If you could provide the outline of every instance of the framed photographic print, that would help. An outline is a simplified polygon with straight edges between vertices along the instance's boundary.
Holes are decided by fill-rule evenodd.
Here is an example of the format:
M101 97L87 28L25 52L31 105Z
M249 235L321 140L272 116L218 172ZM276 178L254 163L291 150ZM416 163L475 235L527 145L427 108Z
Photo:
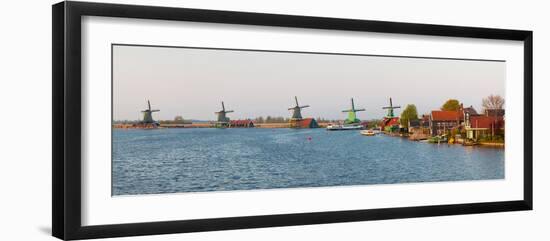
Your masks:
M314 224L523 210L532 210L532 32L528 31L238 12L66 1L53 5L53 236L63 239L79 239Z

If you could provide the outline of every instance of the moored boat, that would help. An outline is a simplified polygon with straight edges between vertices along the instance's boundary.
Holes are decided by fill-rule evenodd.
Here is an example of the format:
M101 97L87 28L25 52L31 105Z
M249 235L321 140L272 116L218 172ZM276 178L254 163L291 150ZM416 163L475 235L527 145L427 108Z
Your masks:
M441 136L437 136L431 137L432 138L428 139L429 143L438 143L436 144L444 143L448 143L449 139L448 141L447 135L439 135Z
M374 130L370 130L370 129L368 130L364 130L360 131L361 134L367 136L375 136L376 134Z
M326 127L326 129L330 131L341 130L359 130L363 128L364 127L360 125L356 125L340 124L331 124Z

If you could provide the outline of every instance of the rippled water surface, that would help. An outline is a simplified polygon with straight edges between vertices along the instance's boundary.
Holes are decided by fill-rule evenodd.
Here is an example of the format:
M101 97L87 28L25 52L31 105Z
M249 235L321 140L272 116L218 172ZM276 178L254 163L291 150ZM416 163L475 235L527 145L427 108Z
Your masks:
M113 129L113 195L240 190L280 188L376 184L469 180L498 179L504 178L504 149L486 148L444 144L440 145L409 141L401 138L382 135L371 137L361 136L358 131L342 131L330 132L323 129L234 129L189 128L185 129L127 130Z

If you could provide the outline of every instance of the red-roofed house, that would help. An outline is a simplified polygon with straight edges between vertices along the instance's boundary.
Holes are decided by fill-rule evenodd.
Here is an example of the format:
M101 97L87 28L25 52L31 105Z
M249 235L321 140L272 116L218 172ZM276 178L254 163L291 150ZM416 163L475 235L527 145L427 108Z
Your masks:
M384 118L380 124L381 129L382 131L393 132L400 129L399 128L400 123L399 121L399 117L384 117Z
M452 129L460 126L464 119L463 111L444 111L438 110L436 111L432 111L430 115L430 131L432 136L444 134Z
M295 120L291 121L291 127L294 128L318 128L319 126L316 120L312 118L306 118L299 120Z
M468 139L477 139L482 136L493 136L502 133L504 130L505 121L503 116L467 116L465 123L466 134Z

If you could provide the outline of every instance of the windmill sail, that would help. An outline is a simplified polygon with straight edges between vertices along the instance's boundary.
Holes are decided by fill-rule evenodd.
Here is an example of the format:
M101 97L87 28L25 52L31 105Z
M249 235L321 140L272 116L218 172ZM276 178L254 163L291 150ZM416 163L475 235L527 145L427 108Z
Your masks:
M351 109L341 111L343 112L347 112L348 114L348 116L346 120L345 121L346 124L353 124L360 123L360 120L357 118L356 113L356 112L365 111L365 109L364 108L358 109L356 109L354 104L354 100L355 99L351 98Z
M303 119L302 115L301 114L301 109L306 108L311 106L308 105L300 106L298 101L297 96L295 96L295 100L296 106L288 108L288 110L292 110L293 112L291 119L292 120L299 120Z
M214 113L217 114L217 122L221 124L225 124L229 123L230 119L225 115L228 113L235 112L232 110L226 110L225 107L223 100L221 103L222 107L222 110Z
M382 108L383 109L387 109L388 111L387 116L385 117L392 118L395 116L394 113L394 109L397 109L401 107L399 106L393 106L392 98L390 96L389 101L390 101L390 105Z
M149 100L147 100L147 109L140 112L144 113L143 114L143 118L142 123L149 124L154 124L156 123L153 118L152 113L160 111L161 110L157 110L159 109L153 110L151 109L151 105Z

